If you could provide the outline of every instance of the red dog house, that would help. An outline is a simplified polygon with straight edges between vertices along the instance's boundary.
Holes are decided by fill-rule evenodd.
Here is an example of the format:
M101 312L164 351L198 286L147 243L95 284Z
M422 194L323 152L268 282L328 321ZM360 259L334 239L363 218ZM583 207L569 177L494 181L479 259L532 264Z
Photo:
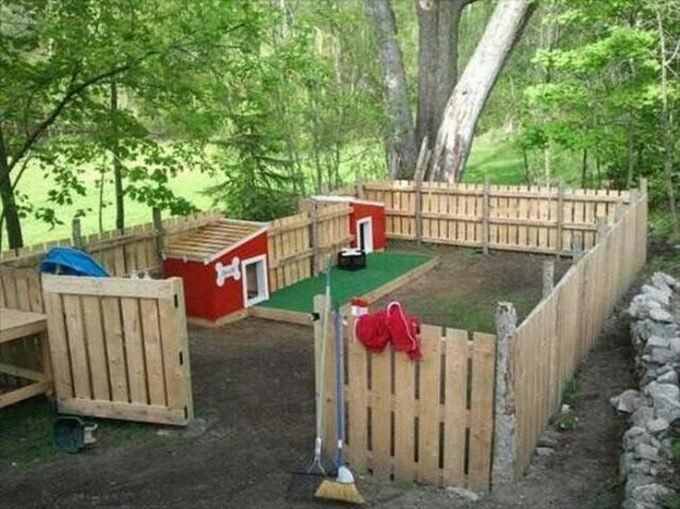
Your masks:
M384 203L364 200L352 197L342 196L313 196L314 201L336 203L345 202L349 203L351 207L350 222L349 229L353 239L350 247L359 247L368 253L375 251L386 249L386 227L385 208Z
M166 277L177 276L183 279L187 315L191 321L204 325L219 325L228 321L231 315L269 298L267 253L268 247L266 223L224 219L201 227L168 243L164 252L164 272Z

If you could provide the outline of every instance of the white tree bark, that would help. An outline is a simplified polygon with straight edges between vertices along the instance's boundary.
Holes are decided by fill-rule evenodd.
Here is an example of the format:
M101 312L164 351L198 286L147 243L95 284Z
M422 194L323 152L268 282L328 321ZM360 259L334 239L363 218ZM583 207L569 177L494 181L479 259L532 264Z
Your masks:
M500 0L497 5L473 54L448 100L433 151L430 170L428 179L455 182L461 179L478 119L500 73L534 8L534 0Z

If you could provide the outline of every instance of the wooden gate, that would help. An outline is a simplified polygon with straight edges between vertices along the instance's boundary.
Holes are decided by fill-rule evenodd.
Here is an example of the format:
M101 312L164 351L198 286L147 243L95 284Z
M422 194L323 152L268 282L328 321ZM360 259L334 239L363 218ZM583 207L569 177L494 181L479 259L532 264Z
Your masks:
M193 418L190 369L182 279L144 280L43 275L43 288L56 396L59 412L156 423L183 425Z

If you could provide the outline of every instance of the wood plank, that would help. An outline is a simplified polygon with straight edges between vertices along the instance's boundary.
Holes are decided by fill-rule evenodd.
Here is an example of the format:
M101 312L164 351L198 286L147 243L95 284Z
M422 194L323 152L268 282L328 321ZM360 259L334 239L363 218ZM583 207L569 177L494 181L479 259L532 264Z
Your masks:
M2 408L18 402L47 392L52 388L52 381L42 381L33 383L11 391L0 394L0 408Z
M44 295L47 318L47 324L49 339L50 358L54 374L54 378L55 390L58 397L73 397L73 384L72 380L69 354L63 305L61 295L53 293L46 293Z
M147 393L142 332L139 311L139 303L138 299L130 298L121 298L120 300L123 319L123 327L125 351L125 357L129 387L129 395L131 403L145 404L149 402Z
M68 339L68 347L71 364L71 373L73 380L74 396L81 398L92 398L87 348L85 340L84 322L80 298L73 295L63 295L63 302L66 328Z
M70 276L59 276L44 274L42 278L44 292L57 292L62 294L141 298L172 298L174 294L173 289L173 280L182 278L172 278L161 280L146 280L141 285L139 280L124 278L105 278Z
M415 390L416 364L403 354L395 357L395 412L394 446L395 450L394 465L394 476L396 481L411 481L417 478L417 466L414 461L416 441L415 430L416 405Z
M106 347L104 341L104 333L102 328L103 320L100 307L99 298L94 296L82 296L82 302L85 332L92 386L92 394L94 399L110 399L109 376L107 362Z
M102 297L101 304L106 354L107 360L107 371L109 378L109 382L111 393L111 397L114 401L129 402L129 394L127 374L127 367L125 359L125 352L122 317L119 299L114 297Z
M446 334L445 353L446 357L445 374L444 441L443 480L445 485L465 486L465 449L467 402L467 392L468 346L467 331L452 329L447 329Z
M166 394L159 322L157 300L153 299L140 299L140 311L142 324L144 351L144 356L146 364L146 371L147 383L149 394L149 401L151 405L166 405Z
M348 442L350 466L358 472L365 472L367 463L366 458L368 450L367 433L367 392L368 388L367 369L367 351L354 335L353 319L351 319L346 331L348 338L347 386L348 404Z
M189 421L183 411L166 407L142 404L134 404L122 402L101 400L85 400L73 398L69 399L58 399L57 404L60 413L76 414L104 418L130 420L159 424L178 425L186 425Z
M421 330L421 346L423 355L420 361L420 388L418 417L419 415L419 444L418 467L419 473L418 480L428 484L438 484L440 480L439 459L439 439L440 423L439 419L440 389L441 347L442 343L441 327L422 325Z
M391 472L390 450L391 432L391 353L389 349L381 353L371 354L371 395L372 399L371 412L372 463L374 474L379 479L389 479Z
M473 337L471 403L471 413L468 481L470 486L477 489L488 490L490 479L493 414L495 359L495 336L490 334L474 333Z

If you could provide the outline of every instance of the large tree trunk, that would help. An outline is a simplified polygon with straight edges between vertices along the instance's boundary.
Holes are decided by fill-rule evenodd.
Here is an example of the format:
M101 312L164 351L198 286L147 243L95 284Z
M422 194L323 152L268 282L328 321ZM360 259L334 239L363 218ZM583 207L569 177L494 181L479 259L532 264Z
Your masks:
M438 131L428 179L455 182L461 179L478 119L500 72L535 7L535 2L528 0L500 0L495 9L487 25L484 33L447 103L444 113L444 117Z
M386 136L386 152L390 178L397 178L410 176L414 172L417 156L417 150L412 116L408 98L402 53L396 38L396 24L389 0L365 0L366 10L373 22L377 38L380 61L382 65L385 79L388 125Z
M461 13L465 5L475 0L415 0L418 15L419 33L418 108L416 126L416 145L420 146L423 139L427 136L431 146L434 144L445 106L457 80L458 48L458 38Z
M15 199L14 193L10 176L10 167L6 150L2 129L0 125L0 200L2 204L2 210L8 236L9 249L19 248L23 247L23 238L19 212Z
M125 226L124 195L123 180L123 169L120 157L118 133L118 122L117 118L118 112L118 95L116 83L112 81L110 87L110 108L112 127L111 146L112 162L114 178L116 216L116 229L123 230Z

